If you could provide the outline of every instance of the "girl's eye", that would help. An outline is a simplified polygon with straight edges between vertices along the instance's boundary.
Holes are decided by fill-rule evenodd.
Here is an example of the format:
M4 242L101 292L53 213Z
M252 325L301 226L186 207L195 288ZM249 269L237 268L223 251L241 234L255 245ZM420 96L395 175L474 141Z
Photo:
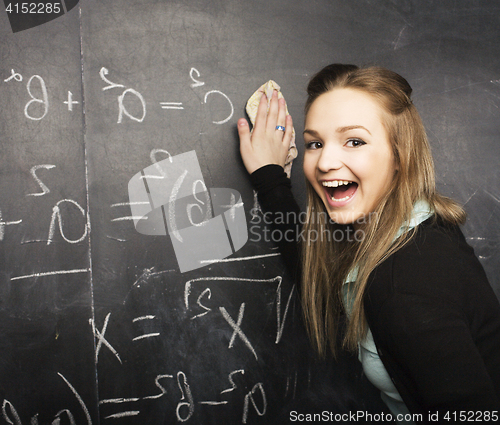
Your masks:
M366 144L363 140L359 139L349 139L346 144L349 147L358 147Z
M322 147L322 144L320 142L316 141L306 142L306 149L312 149L310 150L317 149L318 149Z

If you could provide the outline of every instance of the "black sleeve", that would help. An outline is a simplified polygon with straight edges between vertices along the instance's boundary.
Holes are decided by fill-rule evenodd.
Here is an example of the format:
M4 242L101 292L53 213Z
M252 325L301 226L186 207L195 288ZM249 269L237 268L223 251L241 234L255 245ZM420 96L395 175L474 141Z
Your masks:
M272 164L261 167L249 176L253 185L258 194L258 199L264 214L265 223L271 223L274 234L273 240L276 241L286 267L295 278L300 276L299 245L299 241L301 229L300 216L300 209L293 196L291 189L291 183L289 179L281 166Z

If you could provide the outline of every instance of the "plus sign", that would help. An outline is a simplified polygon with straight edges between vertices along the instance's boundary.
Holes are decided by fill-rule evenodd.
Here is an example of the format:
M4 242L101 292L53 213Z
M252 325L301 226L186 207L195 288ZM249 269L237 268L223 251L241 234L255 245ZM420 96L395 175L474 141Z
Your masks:
M229 208L230 214L230 216L233 222L235 219L235 212L236 214L235 208L238 207L243 207L243 202L240 202L236 203L236 199L234 194L232 192L231 194L230 205L221 205L221 207L225 208Z
M23 221L22 220L7 222L2 221L2 214L0 209L0 240L1 242L4 238L5 231L4 229L6 225L19 224Z
M69 105L68 106L68 110L71 111L73 110L73 104L79 104L79 102L75 101L72 100L72 96L73 96L71 91L68 91L68 100L62 103Z

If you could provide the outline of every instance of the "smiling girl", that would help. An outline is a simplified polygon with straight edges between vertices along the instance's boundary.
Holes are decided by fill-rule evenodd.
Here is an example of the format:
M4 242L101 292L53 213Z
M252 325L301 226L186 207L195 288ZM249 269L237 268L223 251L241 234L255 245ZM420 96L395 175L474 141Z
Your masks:
M293 268L300 263L302 301L306 324L314 347L323 356L329 349L334 354L342 314L349 318L343 345L352 351L357 350L366 376L380 390L383 399L393 414L408 413L422 414L423 422L429 421L429 413L438 412L440 422L458 412L491 412L500 410L500 305L480 264L458 226L465 222L465 213L455 202L436 192L432 157L423 125L410 96L412 90L407 81L396 73L377 67L364 68L334 64L326 67L313 77L309 84L306 105L304 171L308 193L307 220L303 228L305 235L315 234L322 237L303 241L300 247L284 240L279 244L286 264ZM290 182L283 170L292 134L292 118L285 113L285 102L274 93L268 112L266 96L261 99L253 134L244 118L238 121L241 155L259 196L261 206L269 212L298 216L299 210L291 192ZM295 228L297 222L289 222L276 229Z

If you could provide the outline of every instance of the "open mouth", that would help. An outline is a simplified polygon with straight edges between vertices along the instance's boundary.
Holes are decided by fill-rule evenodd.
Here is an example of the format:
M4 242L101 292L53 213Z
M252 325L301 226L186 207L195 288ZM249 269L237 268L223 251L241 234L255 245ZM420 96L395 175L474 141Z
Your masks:
M323 181L321 182L327 193L331 201L336 202L341 202L349 200L355 193L359 185L355 182L342 180L334 180L332 181Z

